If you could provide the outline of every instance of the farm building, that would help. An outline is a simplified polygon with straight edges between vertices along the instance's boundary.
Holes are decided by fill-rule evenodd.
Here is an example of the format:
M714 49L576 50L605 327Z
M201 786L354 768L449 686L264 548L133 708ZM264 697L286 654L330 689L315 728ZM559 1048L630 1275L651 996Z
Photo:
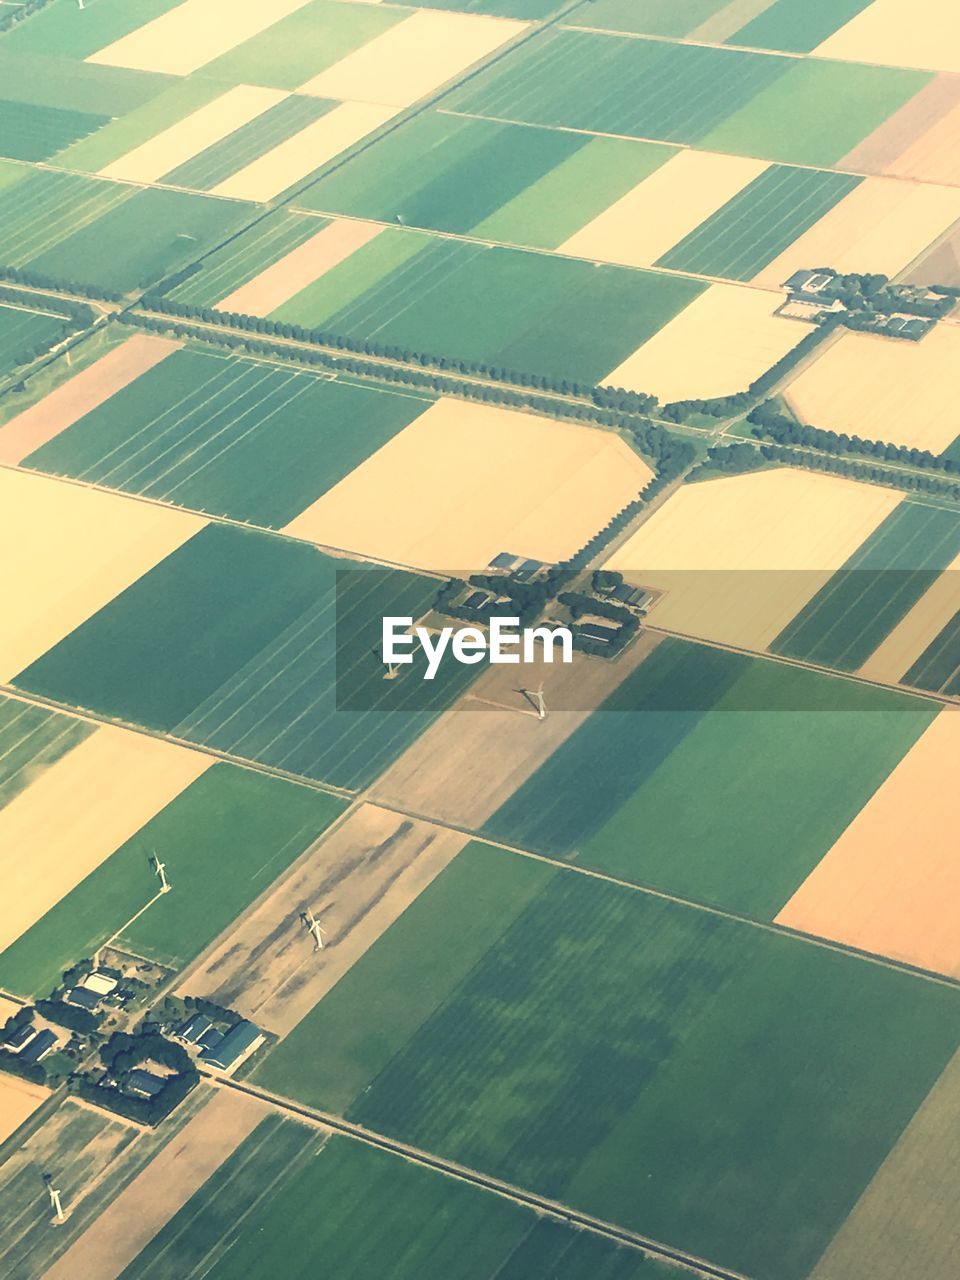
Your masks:
M81 1008L92 1013L98 1009L102 998L97 992L84 987L74 987L64 996L64 1003Z
M58 1037L50 1029L44 1029L37 1033L20 1053L21 1060L30 1063L38 1063L56 1048L59 1042Z
M12 1052L19 1053L34 1037L37 1033L35 1028L29 1023L25 1023L12 1032L5 1040L5 1047Z
M198 1012L194 1014L176 1030L176 1036L186 1044L198 1044L206 1032L213 1027L213 1021L206 1015Z
M248 1021L241 1021L226 1034L216 1045L205 1048L201 1054L201 1059L206 1065L226 1072L232 1070L264 1043L265 1037L258 1027Z
M165 1080L142 1068L137 1068L129 1072L124 1083L126 1091L138 1097L149 1099L155 1097L165 1086Z
M116 988L119 980L109 972L102 970L96 970L86 975L79 983L78 987L93 993L101 997L111 994Z

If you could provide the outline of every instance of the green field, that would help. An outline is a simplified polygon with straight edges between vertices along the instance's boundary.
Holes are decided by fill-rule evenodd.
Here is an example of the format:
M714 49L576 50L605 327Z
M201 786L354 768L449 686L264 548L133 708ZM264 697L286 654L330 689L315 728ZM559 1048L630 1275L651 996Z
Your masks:
M294 368L186 349L172 355L65 430L27 460L27 465L50 474L63 475L268 527L281 528L430 406L428 397L337 381Z
M390 1280L544 1280L654 1280L666 1280L677 1273L635 1251L535 1214L511 1201L339 1136L328 1138L298 1123L272 1116L263 1121L121 1275L121 1280L250 1280L276 1270L295 1280L315 1275L317 1256L336 1274Z
M780 60L787 71L698 140L704 149L761 157L804 165L833 165L931 81L931 75L919 71L810 59L795 61Z
M0 42L0 49L23 55L32 54L61 55L77 59L84 59L171 9L182 0L138 0L134 7L126 0L93 0L80 9L75 0L54 0L28 21L18 24Z
M608 139L449 115L437 111L421 114L308 189L297 201L304 208L363 217L455 233L466 233L536 247L555 247L675 154L670 148L616 139Z
M208 192L238 171L324 115L336 104L327 100L291 94L272 108L164 175L162 182Z
M6 805L42 773L92 732L93 725L0 695L0 808Z
M384 614L421 616L435 597L437 581L406 572L359 567L348 559L328 557L310 545L232 526L209 525L17 677L20 687L75 705L93 709L298 774L348 787L363 785L396 756L471 679L476 669L447 663L434 682L424 683L416 666L397 682L385 682L378 651Z
M345 801L325 793L222 763L212 767L77 886L0 957L0 987L26 995L45 994L56 985L63 970L79 958L89 956L155 896L157 886L150 860L155 851L164 860L173 889L158 899L119 937L119 944L137 954L179 969L199 954L305 850L343 809Z
M15 50L4 36L0 41L0 82L3 99L113 117L118 117L141 106L176 81L171 76L97 64L58 55L37 54ZM30 24L26 24L17 30L26 31Z
M905 501L890 515L777 638L772 647L775 652L843 670L857 670L960 552L960 516L948 510Z
M803 53L809 52L867 7L871 0L776 0L762 13L735 32L727 43L752 47Z
M861 689L846 682L667 638L614 695L579 728L485 825L484 834L524 847L560 856L657 889L764 919L772 919L932 720L937 710L913 698Z
M905 675L904 683L922 689L954 696L960 695L960 612L958 612ZM955 576L957 571L951 571Z
M203 76L234 84L240 83L295 90L339 60L384 32L408 15L378 6L358 6L334 0L313 0L309 4L276 22L265 30L209 63L203 69Z
M47 160L58 151L105 125L110 117L52 107L0 100L0 155L29 162Z
M104 181L97 181L69 173L40 170L30 172L14 184L0 188L0 261L15 266L23 266L49 251L79 229L96 221L100 216L133 196L135 187Z
M167 293L170 298L206 307L215 305L328 225L324 219L293 214L280 207L263 217L208 255L173 288Z
M593 0L590 6L574 12L570 19L573 24L586 27L641 34L668 36L685 36L728 4L730 0Z
M856 187L862 179L854 176L790 166L772 165L719 210L683 239L658 261L658 266L699 274L746 281L751 279Z
M343 1063L355 1063L346 1115L366 1125L763 1280L802 1280L880 1164L956 1049L957 992L788 937L474 845L464 851L257 1070L257 1081L323 1109L342 1101ZM481 956L466 968L461 952L486 924ZM747 1219L764 1222L764 1232L744 1232ZM422 989L429 959L432 991ZM518 892L528 903L517 913Z
M0 374L10 371L39 348L48 348L65 336L71 326L65 317L38 311L0 304Z
M525 44L445 99L446 106L483 116L673 142L693 143L787 72L791 65L782 58L707 47L556 29L539 39Z
M389 229L278 310L274 317L320 330L420 352L486 363L503 369L597 383L701 292L704 285L684 278L423 235L418 232Z

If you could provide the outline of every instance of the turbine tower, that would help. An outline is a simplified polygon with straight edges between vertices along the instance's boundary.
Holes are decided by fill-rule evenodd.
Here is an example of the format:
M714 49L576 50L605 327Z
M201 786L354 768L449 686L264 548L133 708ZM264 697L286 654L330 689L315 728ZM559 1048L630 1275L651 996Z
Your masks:
M55 1188L52 1175L45 1173L44 1178L50 1198L51 1208L55 1211L54 1224L61 1224L66 1220L66 1216L63 1210L61 1200L61 1194L59 1190Z
M311 909L307 908L301 913L301 919L308 931L314 939L316 951L321 951L324 947L323 937L324 933L315 917L314 913Z
M164 894L170 891L171 886L166 877L166 864L161 862L155 850L153 851L152 858L155 872L160 882L160 892Z
M538 719L543 720L546 718L547 712L544 695L544 686L542 680L537 689L532 695L536 710Z

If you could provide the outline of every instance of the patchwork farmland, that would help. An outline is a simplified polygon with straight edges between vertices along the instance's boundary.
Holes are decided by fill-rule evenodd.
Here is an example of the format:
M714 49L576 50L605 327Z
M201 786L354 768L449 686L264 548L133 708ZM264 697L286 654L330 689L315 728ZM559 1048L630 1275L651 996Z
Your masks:
M14 1280L239 1280L327 1271L373 1280L953 1280L960 1243L954 1207L959 1028L955 782L960 764L960 455L953 403L960 262L960 23L950 0L137 0L38 0L0 5L0 1272ZM381 620L407 616L435 635L500 613L574 631L573 660L480 665L387 662Z

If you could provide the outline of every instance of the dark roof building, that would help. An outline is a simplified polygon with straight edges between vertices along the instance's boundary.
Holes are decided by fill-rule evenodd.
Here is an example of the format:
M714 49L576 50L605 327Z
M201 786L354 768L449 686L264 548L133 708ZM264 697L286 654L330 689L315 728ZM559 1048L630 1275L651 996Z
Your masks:
M75 987L68 992L64 998L65 1003L79 1007L91 1012L96 1012L101 1002L102 996L94 991L79 987Z
M208 1049L213 1049L217 1047L224 1037L224 1033L219 1030L215 1027L211 1025L202 1035L197 1043L201 1048Z
M126 1091L142 1098L153 1098L165 1087L165 1080L142 1068L135 1068L129 1072L124 1081L124 1087Z
M5 1045L11 1052L19 1052L37 1033L32 1024L28 1022L23 1024L6 1037L5 1041Z
M603 624L591 622L580 623L577 630L583 636L592 640L607 643L613 640L618 634L620 630L620 624Z
M205 1048L200 1055L201 1059L206 1065L225 1071L231 1070L258 1048L264 1041L265 1037L258 1027L248 1021L241 1021L225 1034L216 1046Z
M50 1029L45 1029L38 1032L20 1053L21 1060L27 1062L38 1063L59 1044L57 1036Z
M196 1012L179 1027L176 1033L178 1037L186 1043L195 1044L200 1043L203 1037L213 1026L213 1022L206 1014Z

